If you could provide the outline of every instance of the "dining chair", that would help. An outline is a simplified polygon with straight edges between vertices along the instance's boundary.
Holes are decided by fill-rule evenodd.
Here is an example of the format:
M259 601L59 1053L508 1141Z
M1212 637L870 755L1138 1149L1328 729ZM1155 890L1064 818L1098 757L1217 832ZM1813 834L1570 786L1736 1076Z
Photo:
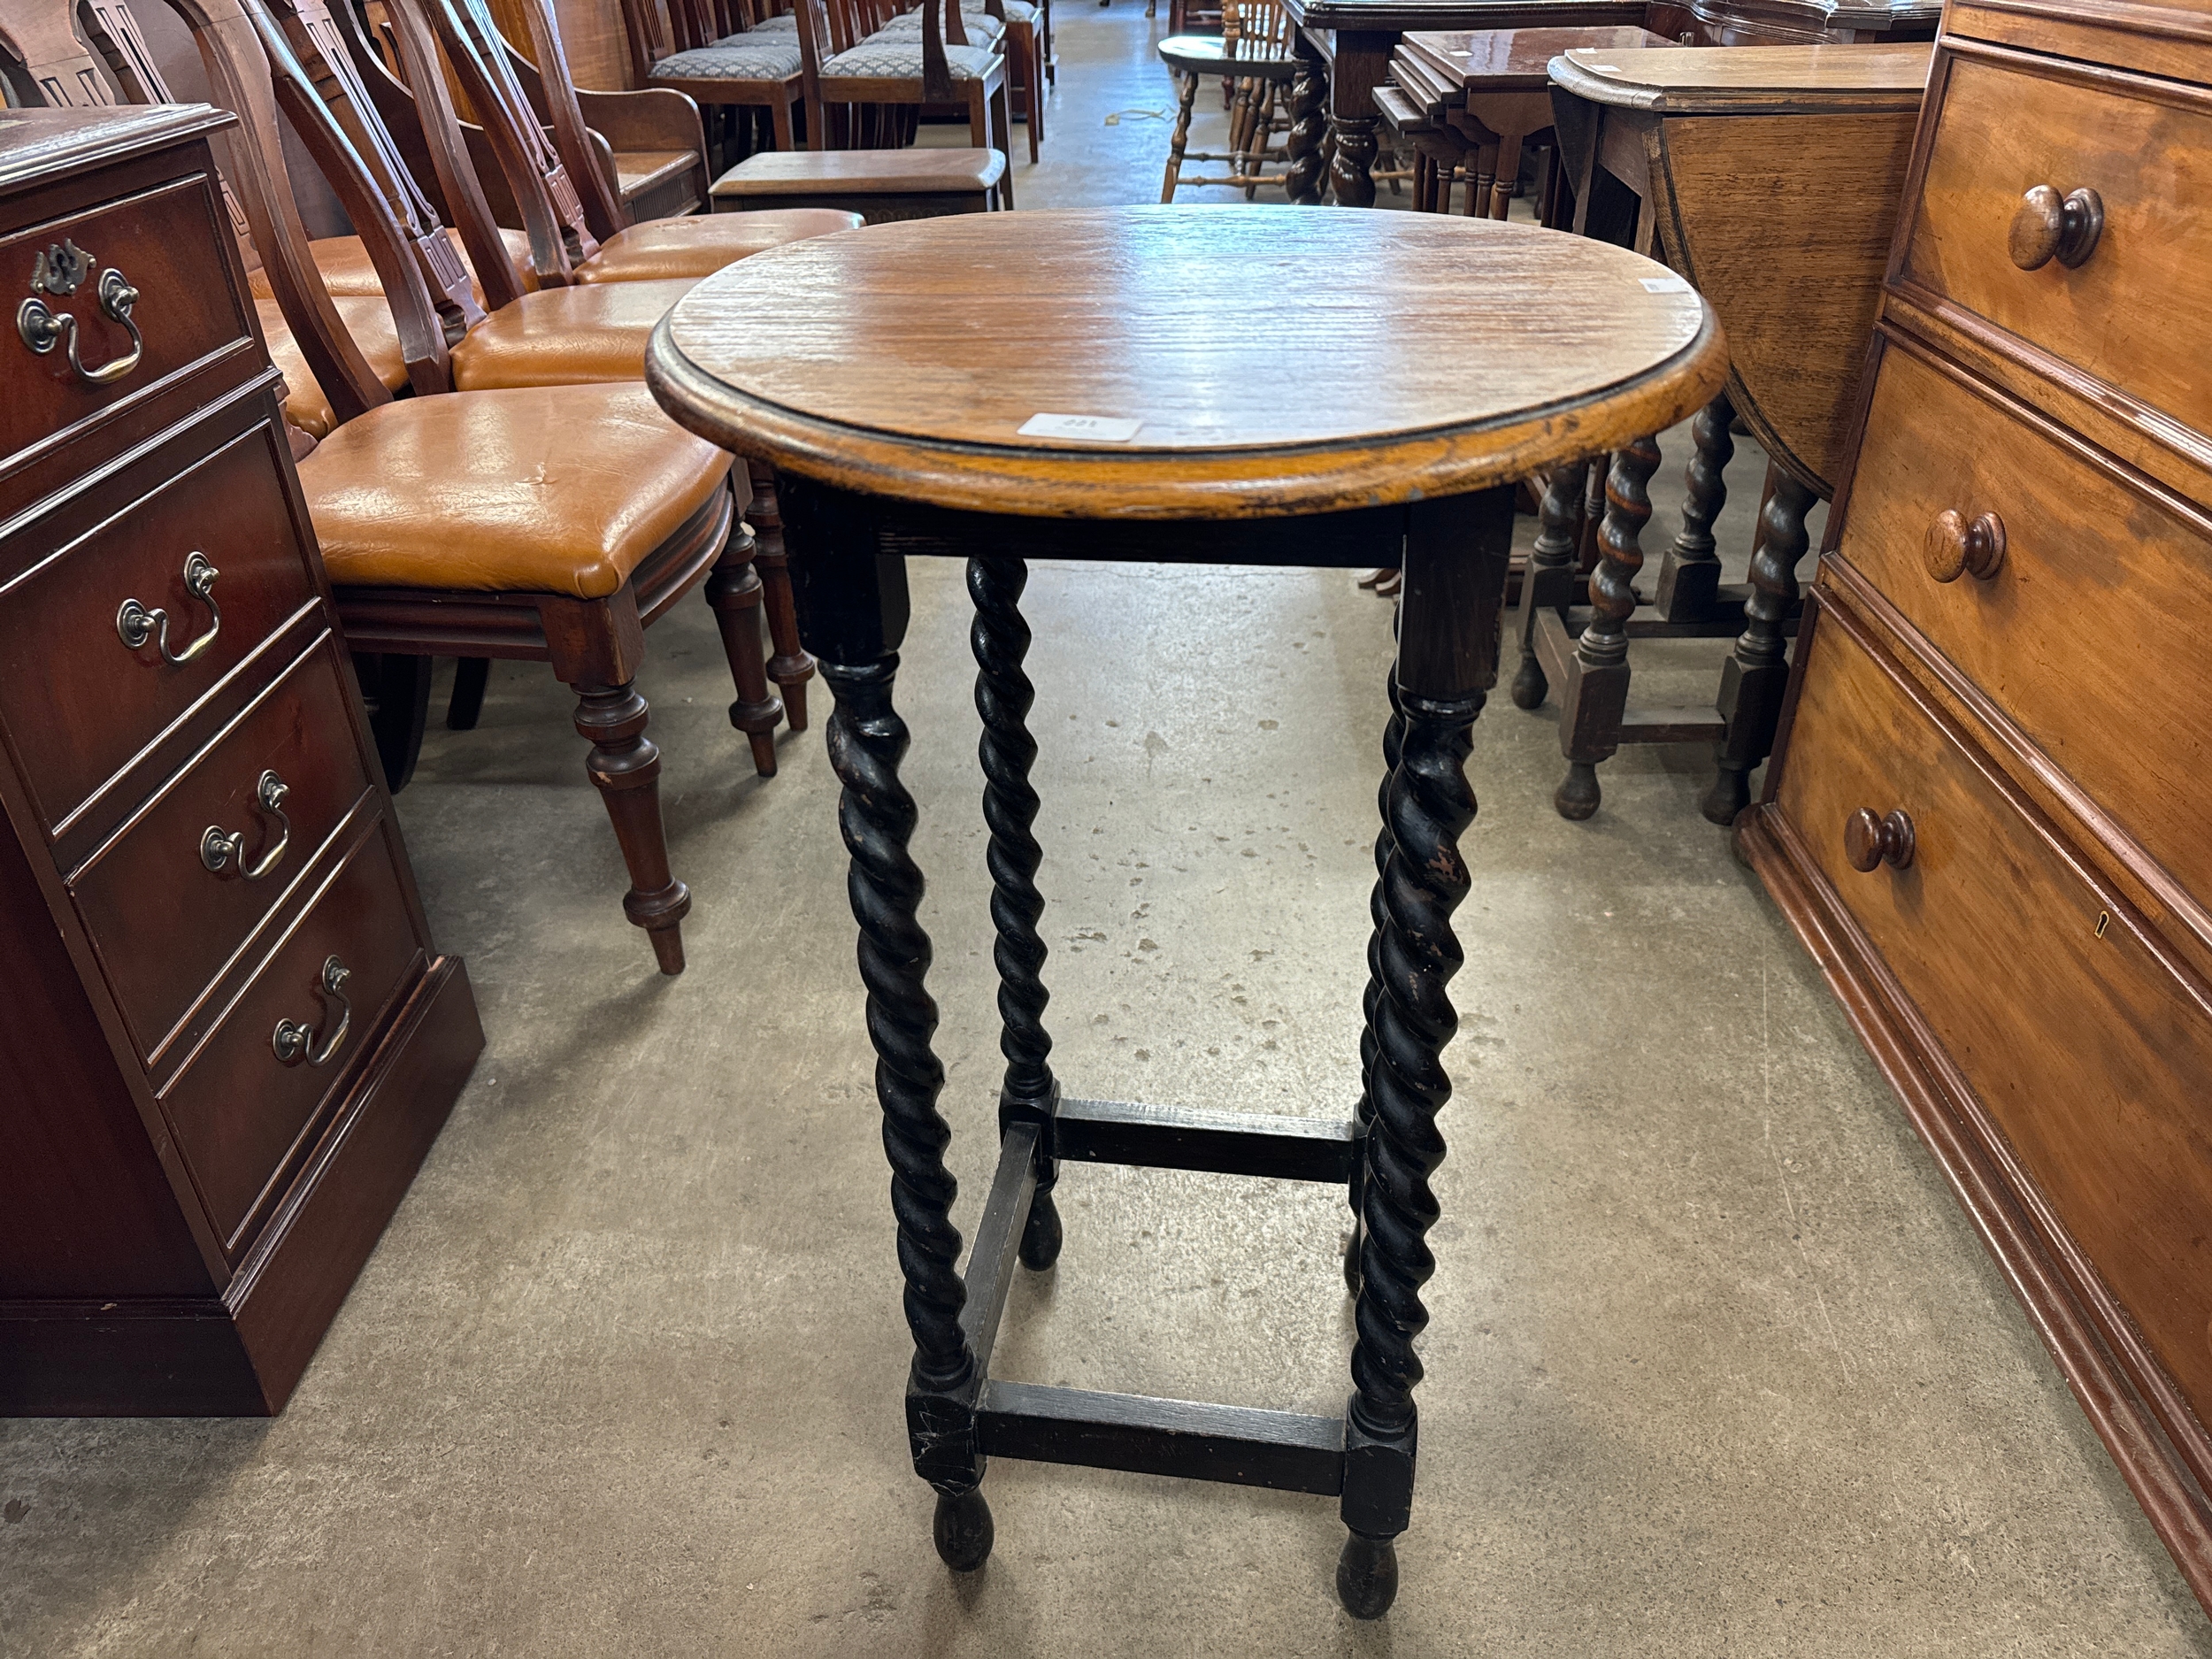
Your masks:
M756 29L714 33L717 20L701 0L620 0L635 81L641 86L668 88L688 96L704 107L766 111L776 150L796 149L798 113L804 103L803 64L794 19L791 28Z

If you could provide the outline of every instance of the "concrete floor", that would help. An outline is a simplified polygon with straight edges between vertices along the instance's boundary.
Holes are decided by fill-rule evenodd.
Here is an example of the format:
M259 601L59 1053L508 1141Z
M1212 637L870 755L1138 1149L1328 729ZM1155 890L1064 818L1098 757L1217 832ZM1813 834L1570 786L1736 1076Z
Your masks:
M490 1043L471 1087L283 1417L259 1421L25 1421L0 1424L0 1650L8 1655L2212 1655L2212 1632L1801 950L1695 807L1702 754L1632 750L1604 768L1605 808L1580 826L1555 818L1556 720L1496 699L1477 731L1466 947L1422 1402L1424 1462L1399 1605L1382 1624L1355 1627L1330 1593L1340 1530L1331 1501L1002 1462L987 1479L999 1547L984 1573L956 1581L929 1546L930 1497L908 1468L898 1397L909 1353L820 726L783 742L781 775L757 782L723 715L731 692L706 606L690 603L654 630L647 673L676 867L695 889L687 976L664 980L618 907L622 870L557 689L541 669L497 665L480 731L434 734L400 808L434 926L470 964ZM1056 1064L1076 1093L1328 1114L1351 1099L1389 612L1340 573L1044 566L1032 582ZM1018 1286L1001 1345L1002 1375L1333 1412L1348 1390L1336 1196L1284 1184L1075 1168L1060 1187L1068 1241L1056 1272ZM972 1229L987 1173L997 1060L964 599L956 567L919 566L902 694L912 749L963 1229ZM1170 95L1139 12L1065 5L1047 165L1019 172L1025 205L1144 199L1155 190ZM1639 646L1639 684L1658 702L1710 695L1715 645ZM1677 434L1651 543L1671 534ZM1724 521L1725 547L1747 544L1743 502ZM1161 294L1160 304L1233 304L1234 296Z

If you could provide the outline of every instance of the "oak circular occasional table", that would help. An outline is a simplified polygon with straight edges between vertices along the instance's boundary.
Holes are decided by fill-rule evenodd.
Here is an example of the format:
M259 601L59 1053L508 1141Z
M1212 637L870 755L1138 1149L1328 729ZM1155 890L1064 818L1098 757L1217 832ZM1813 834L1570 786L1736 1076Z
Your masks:
M648 380L683 426L774 468L803 636L835 698L827 746L837 775L913 1354L905 1401L914 1467L936 1492L935 1544L954 1569L980 1567L994 1537L980 1485L990 1455L1178 1475L1337 1496L1348 1533L1336 1578L1347 1609L1371 1618L1391 1604L1413 1494L1426 1233L1439 1213L1428 1180L1446 1151L1435 1119L1450 1090L1440 1057L1456 1025L1446 987L1463 958L1448 919L1471 884L1456 843L1477 810L1463 767L1498 660L1516 480L1661 430L1710 402L1726 371L1721 331L1701 298L1647 259L1593 241L1487 220L1230 205L991 214L872 227L762 253L701 282L658 327ZM1030 558L1403 568L1396 664L1378 695L1386 761L1363 1009L1345 1015L1363 1056L1361 1095L1333 1121L1064 1098L1048 1059L1027 647L1018 602ZM993 1380L988 1362L1014 1266L1049 1267L1062 1241L1051 1191L1066 1162L1101 1162L1325 1181L1346 1188L1356 1222L1345 1276L1357 1305L1349 1404L1340 1419ZM918 808L897 775L909 737L892 697L907 613L906 559L968 559L1003 1049L1000 1160L964 1273L948 1170L920 872L908 852ZM1187 308L1173 295L1236 292L1237 306Z

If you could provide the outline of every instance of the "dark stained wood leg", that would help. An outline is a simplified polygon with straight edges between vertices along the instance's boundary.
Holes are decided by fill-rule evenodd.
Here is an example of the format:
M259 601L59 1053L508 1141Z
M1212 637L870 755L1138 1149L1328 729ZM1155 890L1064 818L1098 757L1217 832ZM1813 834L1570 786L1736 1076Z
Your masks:
M1606 512L1599 534L1601 557L1589 583L1592 617L1577 644L1570 685L1563 691L1562 748L1571 767L1555 795L1555 810L1571 820L1585 820L1595 812L1602 798L1594 767L1617 750L1630 678L1626 626L1637 602L1632 581L1644 562L1639 539L1652 513L1647 487L1661 458L1655 440L1641 439L1616 453L1606 480Z
M1179 88L1178 112L1171 135L1170 153L1166 165L1160 200L1164 205L1173 202L1186 151L1187 136L1199 81L1196 75L1179 73L1176 78Z
M1321 153L1325 120L1324 111L1327 96L1326 71L1317 48L1301 32L1294 43L1300 68L1292 81L1288 102L1290 125L1286 138L1287 167L1284 181L1287 200L1298 204L1317 204L1322 198L1323 175Z
M406 787L416 767L426 728L434 660L426 657L378 652L356 657L357 666L365 665L365 687L374 698L370 725L388 790L396 795Z
M586 764L588 777L603 796L631 879L623 908L633 924L646 929L663 974L680 974L685 965L680 926L692 902L687 887L672 876L657 787L661 764L657 749L645 734L649 720L649 705L632 684L604 686L586 681L572 684L580 699L573 718L577 732L593 744Z
M1026 564L1018 557L972 557L966 577L976 611L970 638L978 666L975 699L983 723L979 753L985 776L984 812L989 833L987 859L992 879L1002 1051L1006 1060L999 1110L1002 1134L1018 1124L1034 1125L1037 1137L1034 1194L1019 1247L1021 1263L1035 1271L1051 1267L1062 1248L1062 1224L1051 1196L1058 1169L1053 1134L1061 1092L1048 1061L1051 1041L1041 1018L1050 996L1041 978L1048 950L1037 928L1045 905L1033 880L1042 855L1032 829L1041 804L1029 779L1038 747L1025 723L1034 691L1023 666L1032 635L1018 605L1026 580Z
M1394 1539L1409 1525L1417 1446L1417 1415L1412 1394L1423 1373L1412 1343L1428 1320L1419 1293L1436 1266L1425 1239L1440 1210L1428 1181L1446 1154L1435 1119L1451 1090L1440 1057L1457 1025L1448 987L1463 959L1449 918L1471 886L1457 842L1476 815L1476 802L1463 772L1473 726L1498 672L1502 601L1509 560L1513 490L1507 486L1425 516L1417 508L1408 542L1396 673L1404 732L1386 796L1390 849L1383 865L1381 920L1376 956L1382 982L1371 1024L1375 1050L1365 1088L1371 1116L1363 1142L1361 1268L1351 1366L1355 1387L1346 1410L1341 1515L1349 1533L1336 1571L1340 1602L1356 1618L1380 1617L1397 1594Z
M918 813L897 772L910 739L891 696L910 611L903 559L878 554L873 508L865 501L793 477L784 479L781 502L803 632L833 698L826 748L841 787L838 818L850 859L848 891L859 931L858 962L867 995L866 1022L878 1058L876 1081L905 1290L902 1305L915 1346L905 1399L914 1469L939 1494L933 1532L941 1556L957 1571L981 1567L994 1543L988 1509L979 1489L986 1464L976 1421L983 1373L961 1319L967 1295L958 1268L963 1240L949 1217L958 1188L943 1159L951 1133L937 1105L945 1074L931 1044L939 1015L925 983L933 946L916 917L925 882L908 849Z
M733 521L727 546L704 584L704 595L715 616L738 695L728 710L733 726L747 734L758 776L772 777L778 769L773 733L784 712L781 700L767 690L760 626L764 588L752 562L754 540L743 519Z
M449 696L446 724L448 730L461 731L473 730L478 725L488 680L489 658L465 657L457 661L455 680Z
M1597 457L1586 472L1584 492L1577 530L1577 572L1585 576L1594 572L1600 557L1598 538L1606 510L1606 485L1611 465L1610 455Z
M786 549L774 470L764 463L749 464L753 500L744 515L756 538L753 562L764 585L766 618L772 652L767 665L768 676L780 688L789 728L794 733L808 730L806 684L816 676L817 664L802 644Z
M1332 193L1338 205L1372 208L1376 192L1371 170L1379 149L1377 132L1379 117L1340 115L1333 111L1329 119L1334 143L1334 155L1330 172Z
M1541 706L1549 686L1536 649L1538 618L1547 611L1563 617L1574 596L1578 534L1581 521L1581 503L1586 480L1594 465L1586 460L1562 465L1548 475L1540 510L1540 527L1523 580L1518 626L1521 657L1510 693L1515 706L1528 710Z
M1785 626L1797 608L1800 592L1795 568L1809 545L1805 521L1817 496L1800 481L1778 467L1770 480L1770 492L1761 513L1759 542L1751 565L1752 595L1747 605L1746 626L1724 669L1717 704L1727 728L1717 749L1717 777L1700 809L1709 821L1727 826L1749 803L1749 772L1766 759L1772 748L1788 677Z
M1692 420L1694 452L1686 472L1686 495L1681 529L1663 557L1655 595L1655 609L1667 622L1694 622L1710 617L1718 597L1720 570L1713 527L1727 500L1724 470L1735 449L1730 426L1735 416L1732 405L1724 391Z
M1378 1060L1377 1021L1384 992L1381 941L1388 923L1383 880L1395 844L1390 826L1390 791L1402 751L1405 719L1394 665L1386 687L1390 710L1383 738L1384 773L1378 788L1378 810L1381 824L1373 849L1378 878L1371 891L1371 935L1366 950L1370 976L1363 998L1363 1024L1360 1047L1362 1088L1354 1113L1355 1144L1348 1196L1354 1222L1345 1252L1344 1271L1348 1292L1356 1297L1361 1283L1359 1259L1363 1234L1363 1223L1364 1160L1363 1141L1374 1117L1371 1101L1372 1073Z

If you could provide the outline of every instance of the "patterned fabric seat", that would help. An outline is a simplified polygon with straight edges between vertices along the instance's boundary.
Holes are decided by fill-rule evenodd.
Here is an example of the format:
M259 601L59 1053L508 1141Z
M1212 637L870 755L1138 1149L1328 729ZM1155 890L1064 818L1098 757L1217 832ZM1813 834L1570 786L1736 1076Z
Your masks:
M919 79L924 73L922 46L918 35L910 39L885 38L879 35L822 63L820 73L823 78ZM980 80L999 61L995 53L986 48L947 46L944 51L952 81Z
M962 5L962 20L972 43L989 43L1000 38L1004 25L981 10L979 0ZM897 16L871 36L871 40L918 40L922 33L922 13L918 10ZM1010 0L1004 7L1010 20L1026 21L1030 18L1016 18L1017 6L1033 17L1035 10L1023 0Z
M758 44L767 41L796 38L798 27L795 14L785 13L763 19L749 31L737 33L718 39L713 44L718 47Z
M718 79L780 81L800 73L803 62L796 37L763 39L758 32L730 37L740 44L719 42L713 45L679 52L656 61L650 73L653 79Z

